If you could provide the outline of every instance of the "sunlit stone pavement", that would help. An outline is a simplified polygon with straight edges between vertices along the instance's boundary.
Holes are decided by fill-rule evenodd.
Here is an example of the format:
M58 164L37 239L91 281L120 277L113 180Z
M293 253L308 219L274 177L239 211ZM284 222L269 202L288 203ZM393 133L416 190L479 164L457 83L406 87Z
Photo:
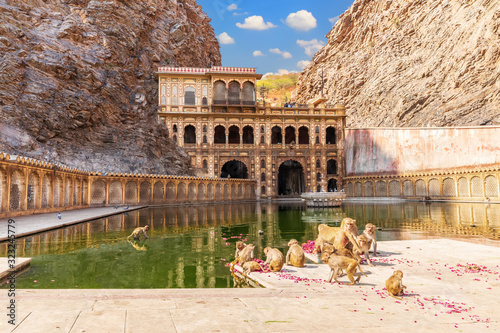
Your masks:
M445 239L379 242L380 257L375 258L375 267L361 265L367 276L362 278L359 285L352 286L325 282L329 270L326 265L309 263L305 268L286 267L281 273L268 273L252 272L249 276L269 288L201 289L160 289L108 290L16 290L16 328L9 324L6 318L0 322L0 332L6 332L15 328L15 332L252 332L334 331L339 332L385 332L394 330L407 332L496 332L500 330L498 304L500 293L500 248ZM401 302L389 296L384 289L385 281L397 268L405 273L403 281L408 288ZM7 289L3 293L4 304L8 304ZM342 276L340 282L348 282L347 277Z

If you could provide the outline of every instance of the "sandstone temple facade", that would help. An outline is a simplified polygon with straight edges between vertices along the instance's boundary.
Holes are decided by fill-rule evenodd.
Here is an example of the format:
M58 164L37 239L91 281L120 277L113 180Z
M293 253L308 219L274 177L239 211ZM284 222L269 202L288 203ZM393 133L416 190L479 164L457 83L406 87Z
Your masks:
M302 192L340 190L343 186L344 164L343 130L345 126L345 109L341 104L328 108L320 97L307 106L295 107L272 107L256 101L256 82L263 76L256 73L256 68L228 67L215 66L210 68L160 67L156 74L158 78L158 120L166 124L171 139L186 150L191 157L191 163L199 176L208 177L255 179L257 183L257 195L263 198L298 195Z

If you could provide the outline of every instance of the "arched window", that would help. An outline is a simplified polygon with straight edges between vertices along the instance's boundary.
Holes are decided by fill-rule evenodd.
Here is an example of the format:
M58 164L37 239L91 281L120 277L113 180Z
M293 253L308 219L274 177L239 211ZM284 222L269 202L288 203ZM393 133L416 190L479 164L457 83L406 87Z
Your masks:
M262 126L260 128L260 133L263 134L265 133L265 128L266 127Z
M207 131L207 126L205 125L203 125L203 132L206 133Z
M208 97L203 97L202 100L202 105L208 105L207 98Z
M291 126L287 126L285 130L285 144L289 144L297 142L296 141L295 128Z
M332 159L329 159L327 163L327 174L337 174L337 161Z
M184 91L184 105L195 105L196 103L195 88L193 87L186 87Z
M262 168L266 168L266 164L265 159L261 159L260 167Z
M235 81L231 81L229 84L228 91L228 100L229 104L236 105L240 104L240 87L239 83Z
M316 180L319 181L321 180L321 174L319 171L316 176Z
M213 100L213 104L226 104L226 87L224 82L222 81L217 81L214 83Z
M336 137L335 128L331 126L326 129L326 143L329 144L336 144Z
M309 144L309 137L308 128L304 126L303 126L299 128L299 144Z
M165 96L162 96L161 99L161 105L165 105L166 104L166 100Z
M254 140L253 127L251 126L245 126L243 129L243 143L246 144L254 144Z
M215 127L214 132L214 144L225 144L226 142L225 128L221 125L219 125Z
M184 142L185 144L189 144L196 143L196 138L195 127L192 125L187 125L184 130Z
M316 141L315 139L316 144L319 144L320 143L319 136L316 136Z
M233 144L239 144L240 142L240 140L239 127L234 125L230 127L229 128L228 139L228 143Z
M275 126L272 128L271 139L271 144L281 144L282 142L282 134L281 129L279 126Z
M320 168L321 167L321 163L319 159L317 160L316 161L316 168Z
M261 188L261 194L264 194L262 195L266 194L266 188L267 187L263 186Z
M177 126L175 123L173 126L173 132L176 133L177 133Z
M320 133L320 130L319 126L316 126L315 131L315 133Z
M203 143L207 143L207 136L205 135L203 135Z
M265 173L262 173L261 176L261 180L262 182L266 181L266 177Z
M205 158L203 161L203 169L207 169L208 167L207 161Z
M261 136L261 138L260 143L263 144L265 143L265 140L264 136Z
M255 91L254 84L248 81L243 84L242 95L243 104L246 105L255 105Z

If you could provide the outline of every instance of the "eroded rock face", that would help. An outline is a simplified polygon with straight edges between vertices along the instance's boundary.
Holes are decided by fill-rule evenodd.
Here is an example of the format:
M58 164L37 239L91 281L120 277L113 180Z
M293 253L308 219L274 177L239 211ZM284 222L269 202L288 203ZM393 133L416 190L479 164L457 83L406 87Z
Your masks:
M190 164L187 155L167 138L167 129L155 121L158 102L157 83L154 74L159 66L186 66L203 67L220 64L219 46L209 19L195 0L146 0L136 1L114 0L7 0L0 3L0 151L61 163L73 167L104 172L136 172L170 174L186 174Z
M491 0L387 0L380 1L356 0L349 10L345 12L327 35L328 43L318 52L299 78L297 94L302 103L321 94L321 73L323 68L325 93L331 103L346 103L349 127L388 126L437 126L470 125L500 125L500 2Z

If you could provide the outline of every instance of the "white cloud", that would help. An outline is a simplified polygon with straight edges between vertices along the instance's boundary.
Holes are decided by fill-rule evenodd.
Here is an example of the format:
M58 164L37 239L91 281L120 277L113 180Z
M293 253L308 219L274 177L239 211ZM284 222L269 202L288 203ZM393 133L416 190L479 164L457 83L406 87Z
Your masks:
M324 42L317 39L314 39L310 41L301 40L297 40L297 42L296 42L300 47L304 48L306 55L311 56L312 56L324 46L325 44Z
M217 36L217 37L221 45L222 44L234 44L235 42L234 38L230 37L226 32L224 32Z
M297 68L299 68L301 70L305 69L310 63L310 61L308 60L302 60L298 62L297 63Z
M265 30L276 27L276 25L275 25L270 22L264 22L264 20L262 16L258 16L254 15L254 16L247 17L244 21L244 23L236 23L236 26L242 29L257 30Z
M339 16L335 16L337 17L329 18L329 20L332 25L332 26L336 24L335 23L339 20Z
M270 52L274 54L280 55L285 59L289 59L293 57L292 54L287 51L282 51L278 48L273 48L275 49L269 49Z
M277 75L285 75L290 73L288 70L284 69L278 69L278 71Z
M232 4L227 7L228 12L229 11L233 11L238 9L238 8L237 4L233 4L235 3Z
M288 26L295 30L302 31L307 31L312 29L317 26L317 22L312 13L305 10L301 10L297 12L289 14L285 21Z
M260 56L264 56L264 55L260 50L256 50L253 52L253 56L256 57Z

